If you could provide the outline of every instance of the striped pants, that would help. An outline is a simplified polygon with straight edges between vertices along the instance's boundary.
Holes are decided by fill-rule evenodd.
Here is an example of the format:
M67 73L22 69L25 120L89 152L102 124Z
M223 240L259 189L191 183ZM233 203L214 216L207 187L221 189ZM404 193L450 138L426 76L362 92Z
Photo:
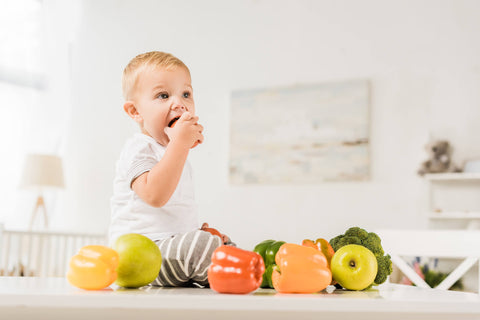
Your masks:
M194 230L187 233L177 235L173 237L156 241L156 243L159 247L162 254L162 265L157 279L150 284L154 286L171 287L188 287L193 286L208 287L208 276L207 272L211 262L211 257L214 250L223 244L220 238L202 230Z

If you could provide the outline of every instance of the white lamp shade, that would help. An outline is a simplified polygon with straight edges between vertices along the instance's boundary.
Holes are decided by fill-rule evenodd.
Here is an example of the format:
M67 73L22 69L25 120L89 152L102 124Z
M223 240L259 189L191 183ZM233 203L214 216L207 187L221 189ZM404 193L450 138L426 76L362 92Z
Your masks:
M20 183L20 188L51 187L64 188L64 178L61 158L55 155L39 154L29 154L26 158Z

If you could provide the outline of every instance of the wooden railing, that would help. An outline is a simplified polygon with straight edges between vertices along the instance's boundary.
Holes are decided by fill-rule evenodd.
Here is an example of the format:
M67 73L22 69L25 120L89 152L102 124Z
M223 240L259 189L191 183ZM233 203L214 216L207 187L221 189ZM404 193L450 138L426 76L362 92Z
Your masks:
M49 277L63 277L67 271L69 260L82 246L96 244L105 245L107 241L106 235L102 234L69 233L40 231L21 231L5 230L0 224L0 276L26 276Z

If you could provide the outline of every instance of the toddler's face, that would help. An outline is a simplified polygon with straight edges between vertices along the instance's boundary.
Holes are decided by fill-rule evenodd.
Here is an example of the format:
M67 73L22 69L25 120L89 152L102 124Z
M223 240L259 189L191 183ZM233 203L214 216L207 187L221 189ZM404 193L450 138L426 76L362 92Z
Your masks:
M135 94L135 104L140 117L139 123L142 124L142 132L152 137L159 143L164 146L168 145L169 139L164 130L167 127L182 114L187 111L194 115L195 109L191 79L188 71L182 67L178 67L172 70L167 70L163 68L156 68L144 71L139 77Z

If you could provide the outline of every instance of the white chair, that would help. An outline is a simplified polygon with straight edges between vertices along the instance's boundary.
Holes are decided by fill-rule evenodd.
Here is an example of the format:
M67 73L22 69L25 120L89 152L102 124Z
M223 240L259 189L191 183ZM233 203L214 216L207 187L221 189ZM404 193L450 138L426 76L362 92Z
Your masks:
M408 278L417 286L427 288L431 288L413 269L402 257L410 257L415 256L437 258L444 258L463 259L463 262L446 277L435 289L440 289L447 290L469 270L480 258L480 231L468 230L402 230L398 229L388 230L384 229L382 230L375 230L382 240L382 245L386 253L390 254L392 259L392 263L398 267L404 274ZM478 275L479 291L480 289L480 266Z

